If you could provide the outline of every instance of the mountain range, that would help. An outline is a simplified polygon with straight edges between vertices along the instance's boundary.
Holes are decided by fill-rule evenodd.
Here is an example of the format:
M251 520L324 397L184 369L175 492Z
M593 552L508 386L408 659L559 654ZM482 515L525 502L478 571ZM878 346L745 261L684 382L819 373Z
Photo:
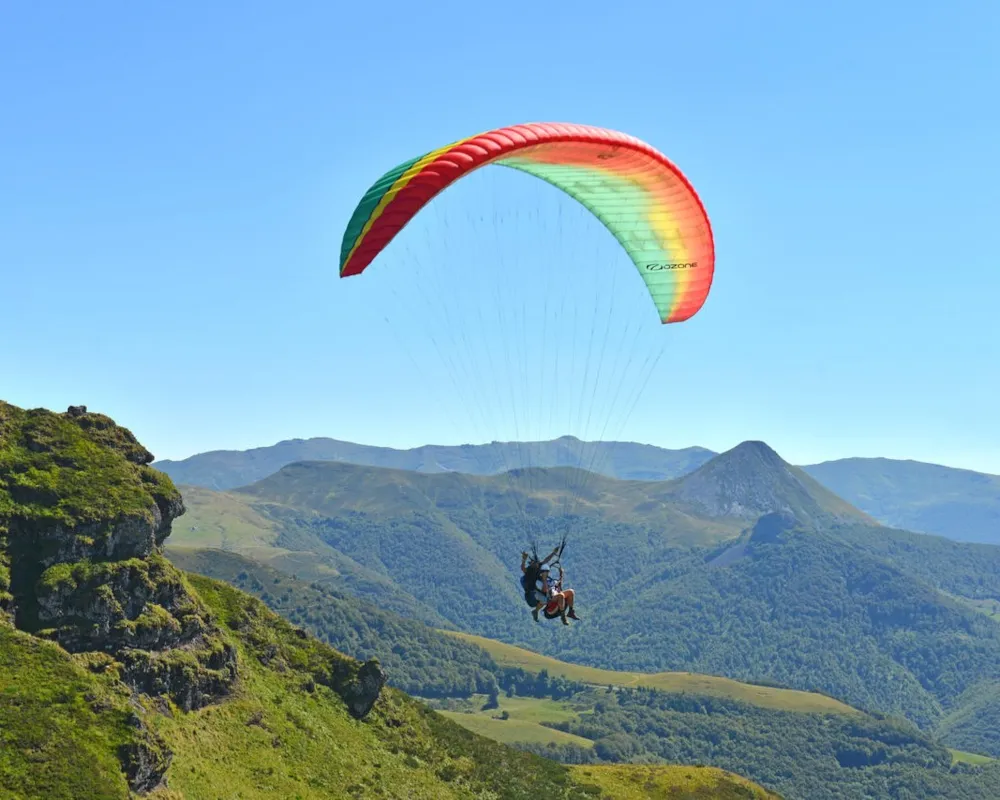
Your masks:
M429 445L408 450L368 446L326 438L296 439L245 451L212 451L179 461L163 460L154 464L178 483L222 491L248 485L268 476L289 464L301 461L330 461L427 473L458 472L473 475L487 475L534 467L581 466L600 475L628 480L662 481L690 474L718 454L701 447L672 450L628 442L584 442L569 436L550 441L523 443L512 442L454 446ZM802 471L848 502L884 525L944 536L959 541L1000 544L1000 476L918 462L878 458L849 458L800 467Z
M930 731L947 724L950 741L978 752L1000 755L1000 738L985 724L1000 710L1000 623L989 614L1000 599L1000 547L957 542L882 526L760 442L745 442L682 476L668 481L626 480L591 474L583 490L573 468L520 469L513 484L507 475L417 472L326 461L295 462L251 485L221 494L200 488L184 494L189 511L175 528L176 545L225 545L306 579L342 586L379 605L437 625L492 637L594 667L643 671L686 670L825 693L865 710L904 716ZM578 592L583 623L566 628L532 623L517 586L517 552L533 538L544 549L568 531L567 580Z
M72 406L65 414L20 409L0 401L0 798L60 800L175 800L228 797L263 798L489 798L517 800L538 795L576 800L630 800L635 782L654 790L647 797L770 798L763 788L717 769L682 766L634 769L628 764L573 768L477 736L385 683L388 678L377 658L361 663L312 638L308 632L268 610L265 603L217 580L182 572L163 556L162 545L186 509L170 478L148 466L153 457L132 434L105 416ZM366 620L381 648L413 643L425 652L463 653L474 668L487 655L469 656L474 647L376 612ZM344 631L345 614L367 614L362 605L324 596ZM925 746L924 752L941 762L942 753ZM982 800L981 786L972 785L974 799Z

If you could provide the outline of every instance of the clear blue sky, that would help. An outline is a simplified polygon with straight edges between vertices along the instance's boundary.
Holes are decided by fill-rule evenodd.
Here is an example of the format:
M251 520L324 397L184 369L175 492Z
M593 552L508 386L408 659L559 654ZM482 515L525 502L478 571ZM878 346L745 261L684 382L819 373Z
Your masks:
M751 438L765 440L795 464L861 454L913 458L1000 473L1000 280L995 243L1000 217L1000 3L956 2L539 3L514 13L492 3L3 3L0 31L0 397L19 405L57 408L81 402L126 424L162 459L317 435L398 446L494 437L511 429L500 406L484 410L481 436L432 395L441 372L420 365L449 344L382 318L379 276L337 279L340 238L353 206L374 178L404 159L483 130L529 120L573 121L618 128L647 140L675 161L698 188L716 229L718 257L715 287L702 313L673 329L669 355L653 374L634 416L615 419L625 437L672 447L697 444L721 450ZM558 264L572 248L604 249L583 217L519 221L509 205L522 183L478 194L472 182L411 230L413 247L445 223L451 232L441 263L491 262L470 204L504 207L496 229L527 271L533 246ZM538 431L558 431L562 400L545 410L548 389L539 398ZM553 198L532 186L523 200L547 209ZM488 383L470 387L463 377L455 389L494 398ZM542 278L528 279L525 297L543 296ZM414 361L399 359L400 330Z

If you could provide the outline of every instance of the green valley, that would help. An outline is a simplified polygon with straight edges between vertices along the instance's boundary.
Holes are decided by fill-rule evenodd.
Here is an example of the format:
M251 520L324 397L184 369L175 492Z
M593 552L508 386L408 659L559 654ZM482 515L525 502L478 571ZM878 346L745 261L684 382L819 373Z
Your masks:
M233 513L237 532L255 514L274 538L262 551L259 537L230 536L226 546L309 581L332 586L441 629L457 630L517 645L585 667L628 672L692 672L825 695L857 708L904 716L930 731L946 717L960 719L970 697L1000 683L1000 626L984 612L1000 593L1000 548L968 544L878 526L761 444L750 442L714 458L682 478L670 481L621 481L594 475L569 515L560 499L572 482L561 470L538 470L512 484L500 476L419 473L326 462L293 463L259 483L221 495L193 490L189 525L204 529ZM567 531L570 536L565 565L585 622L561 633L530 621L517 585L517 551L532 537L546 546ZM956 747L1000 755L1000 741L976 735L974 748L955 738ZM205 540L181 531L178 544L196 544ZM526 530L522 509L531 506L531 524ZM991 714L989 702L973 717Z
M910 724L860 712L825 695L747 684L707 675L623 673L572 664L481 637L434 630L337 593L333 588L303 582L232 553L174 548L167 551L180 565L226 578L265 599L272 608L354 656L386 655L390 682L400 682L446 716L471 731L527 751L572 764L680 761L715 765L744 774L789 798L864 797L889 783L920 795L932 789L956 797L990 797L987 788L997 775L978 768L992 763L989 758L970 753L958 757ZM959 763L971 765L969 774L952 773Z
M163 557L161 547L185 507L169 479L148 467L151 456L126 429L79 406L61 414L0 405L0 796L30 800L122 800L137 796L173 800L237 794L241 797L527 798L538 794L568 799L628 797L602 788L557 762L506 747L471 733L385 683L386 673L376 658L361 662L347 657L267 609L263 602L211 578L181 572ZM451 651L477 650L440 634L432 634ZM719 782L719 798L737 780Z

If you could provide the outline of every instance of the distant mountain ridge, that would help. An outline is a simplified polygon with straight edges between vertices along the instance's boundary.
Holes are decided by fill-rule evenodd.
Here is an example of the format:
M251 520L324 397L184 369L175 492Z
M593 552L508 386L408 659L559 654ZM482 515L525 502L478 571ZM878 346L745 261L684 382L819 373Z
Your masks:
M805 468L816 480L886 524L909 530L932 533L961 541L1000 544L1000 476L909 460L904 461L881 458L853 458L821 463Z
M408 450L369 446L327 438L295 439L245 451L212 451L177 461L165 460L153 464L178 483L224 491L253 483L296 461L334 461L428 473L453 472L481 475L526 467L586 466L596 473L620 479L662 481L690 474L718 454L701 446L674 450L630 442L585 442L568 436L545 442L521 443L514 442L456 446L428 445ZM884 525L945 536L958 541L1000 544L1000 476L912 461L877 458L849 458L800 467L801 471Z
M673 450L631 442L585 442L570 435L553 440L536 442L495 442L477 445L428 445L406 450L364 445L328 438L292 439L271 446L242 451L213 451L195 455L181 461L163 460L154 464L179 483L223 490L248 485L268 476L288 464L300 461L331 461L428 473L457 472L474 475L494 474L518 468L540 467L583 466L594 472L624 479L665 480L689 473L717 454L705 448L695 447Z

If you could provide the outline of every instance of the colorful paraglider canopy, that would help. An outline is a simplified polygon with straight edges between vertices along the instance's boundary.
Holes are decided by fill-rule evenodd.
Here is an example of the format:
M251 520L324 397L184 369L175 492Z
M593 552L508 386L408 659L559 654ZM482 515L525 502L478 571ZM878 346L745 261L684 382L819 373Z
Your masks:
M498 129L459 141L406 162L387 172L368 190L353 213L342 242L340 276L359 275L426 204L449 185L482 166L494 164L525 171L556 186L592 212L618 240L642 276L663 323L681 322L699 311L708 296L714 272L714 243L709 219L696 192L677 167L652 146L630 135L597 127L558 123L534 123Z

